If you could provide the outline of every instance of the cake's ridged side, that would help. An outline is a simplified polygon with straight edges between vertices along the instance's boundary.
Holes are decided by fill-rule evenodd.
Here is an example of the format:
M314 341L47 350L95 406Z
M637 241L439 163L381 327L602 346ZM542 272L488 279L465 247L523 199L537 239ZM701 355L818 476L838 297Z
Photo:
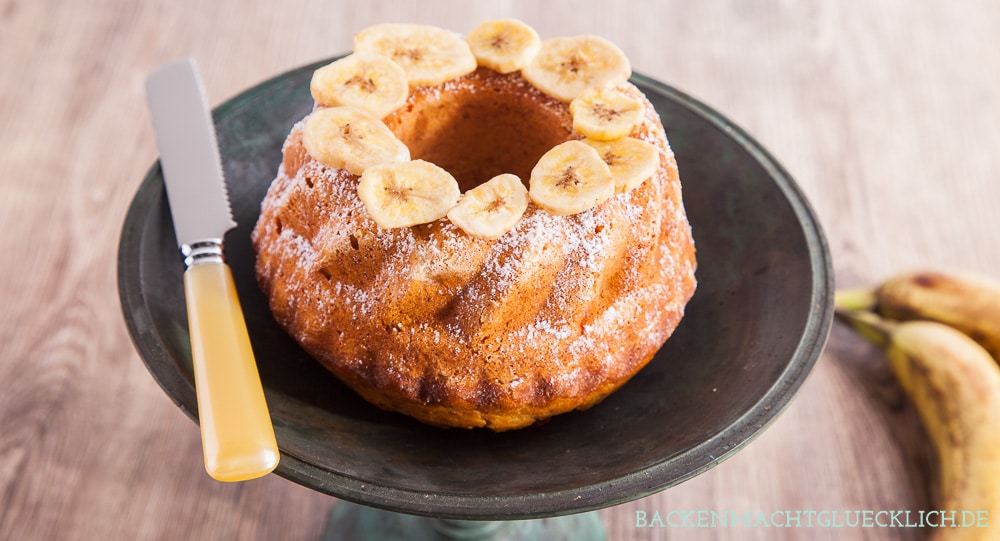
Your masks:
M653 179L584 213L559 218L532 206L512 231L494 242L470 237L444 219L411 228L379 230L356 195L357 177L327 168L307 156L301 142L301 125L294 127L285 144L283 164L263 204L261 217L253 234L259 281L277 321L308 351L357 392L380 407L402 412L434 425L513 429L568 410L589 407L616 389L644 366L676 327L695 288L694 245L683 208L676 164L657 115L648 100L646 117L631 135L659 146L662 164ZM624 90L642 96L630 84Z

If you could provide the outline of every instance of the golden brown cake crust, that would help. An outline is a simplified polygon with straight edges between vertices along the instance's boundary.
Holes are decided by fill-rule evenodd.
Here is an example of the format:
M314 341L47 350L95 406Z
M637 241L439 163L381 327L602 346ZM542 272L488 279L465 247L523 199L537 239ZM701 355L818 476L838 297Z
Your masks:
M486 427L496 430L520 428L556 414L592 406L627 381L648 362L678 324L695 287L695 254L691 233L681 201L681 188L675 160L656 112L640 91L627 82L619 88L643 99L647 114L630 136L653 143L660 149L660 166L655 175L640 186L580 214L557 217L532 205L511 232L494 241L470 237L445 219L419 226L382 230L370 218L356 191L358 177L313 161L303 147L301 122L292 128L283 148L283 161L265 199L252 239L257 255L256 275L278 323L335 375L370 402L437 426ZM505 75L482 69L440 86L413 90L406 105L384 121L410 147L414 158L435 155L442 161L452 160L464 192L496 166L481 126L508 121L500 115L459 126L460 137L487 148L456 151L432 147L435 139L418 140L419 134L458 125L463 113L493 114L485 103L509 98L514 109L532 105L540 112L530 130L540 141L504 151L531 153L551 143L574 138L566 105L541 94L516 73ZM512 136L516 123L496 129L493 141ZM526 156L514 162L532 163L538 157ZM463 155L475 157L468 163L460 163ZM414 115L422 109L436 114Z

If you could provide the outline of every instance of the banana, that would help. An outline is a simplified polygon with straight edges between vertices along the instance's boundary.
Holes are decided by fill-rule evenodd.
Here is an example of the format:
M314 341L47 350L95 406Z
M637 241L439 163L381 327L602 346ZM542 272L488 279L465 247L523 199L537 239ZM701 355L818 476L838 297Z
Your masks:
M468 191L462 196L457 205L446 214L449 220L467 233L475 237L493 240L499 238L514 227L526 210L529 202L527 190L519 178L512 174L501 174Z
M659 150L655 145L635 138L626 137L612 141L597 141L585 138L582 142L595 149L598 154L609 167L614 181L616 193L625 193L637 187L654 174L660 162Z
M315 111L306 118L303 131L303 142L308 153L318 161L331 167L345 169L353 175L360 175L370 166L387 162L404 162L410 159L409 150L381 121L363 110L352 107L341 106L320 109Z
M873 309L886 318L901 320L923 319L937 321L959 329L981 344L1000 363L1000 284L989 278L941 272L915 272L901 274L887 280L874 290L858 290L838 293L838 304L842 306Z
M466 40L479 65L501 73L509 73L519 70L537 54L541 46L540 37L534 29L522 21L511 19L503 19L483 22L470 32Z
M837 314L863 335L884 349L893 372L901 386L913 402L938 453L941 489L936 509L985 512L987 517L994 520L1000 516L1000 369L986 350L962 332L941 323L928 321L889 322L869 312L840 310ZM936 528L937 539L998 539L996 529L971 528Z
M398 163L385 163L368 167L362 174L357 187L358 194L374 221L384 229L404 227L427 223L443 217L457 204L460 194L459 186L455 178L445 170L430 162L421 159Z
M556 215L570 215L585 211L601 203L614 195L615 185L610 168L593 148L580 141L572 140L555 146L541 157L531 172L529 182L529 197L538 206Z
M477 62L467 43L459 35L434 26L404 23L388 23L369 27L356 34L354 40L354 51L377 54L388 57L403 68L409 85L414 86L432 86L452 80L474 71L477 66Z
M522 74L527 81L546 94L565 102L570 102L589 88L596 87L613 87L626 81L631 76L631 67L627 58L621 50L611 42L597 36L587 35L553 38L542 41L540 51L522 69Z
M644 113L644 105L642 101L617 89L593 87L587 90L572 100L570 106L574 131L594 140L605 141L618 139L629 135L635 125L639 123Z
M368 53L354 53L318 69L314 72L310 84L310 91L317 104L326 107L343 105L356 107L366 110L379 119L405 104L409 91L405 73L401 67L387 57Z

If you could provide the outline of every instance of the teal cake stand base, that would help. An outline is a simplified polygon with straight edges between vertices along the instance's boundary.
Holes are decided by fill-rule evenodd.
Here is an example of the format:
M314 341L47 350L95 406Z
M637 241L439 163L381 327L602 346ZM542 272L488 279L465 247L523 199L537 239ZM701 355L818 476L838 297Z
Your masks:
M524 520L490 521L450 520L411 515L382 510L342 501L338 501L331 511L321 541L390 541L395 540L418 541L502 541L605 541L606 537L602 520L596 511L552 518Z

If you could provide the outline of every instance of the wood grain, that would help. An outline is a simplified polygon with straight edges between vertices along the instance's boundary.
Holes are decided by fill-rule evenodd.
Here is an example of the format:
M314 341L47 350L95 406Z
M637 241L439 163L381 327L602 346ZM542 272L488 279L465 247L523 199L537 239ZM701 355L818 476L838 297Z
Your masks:
M465 33L484 19L513 16L531 23L543 37L595 32L622 46L637 70L685 90L720 110L759 139L796 178L825 226L839 286L858 286L913 267L956 268L1000 277L1000 229L993 221L1000 204L1000 4L986 0L952 3L894 0L875 2L707 1L476 1L262 2L0 0L0 221L0 539L317 539L332 499L274 476L233 486L214 482L203 473L197 429L156 386L133 350L122 319L116 292L115 260L119 230L131 197L156 153L142 91L143 77L161 63L185 54L198 59L213 104L278 73L351 48L351 36L366 25L393 20L431 23ZM934 460L919 424L877 353L838 327L809 380L789 408L764 434L733 458L672 490L602 511L610 539L920 539L927 533L914 529L636 528L636 511L706 510L767 513L787 509L922 509L932 505Z

